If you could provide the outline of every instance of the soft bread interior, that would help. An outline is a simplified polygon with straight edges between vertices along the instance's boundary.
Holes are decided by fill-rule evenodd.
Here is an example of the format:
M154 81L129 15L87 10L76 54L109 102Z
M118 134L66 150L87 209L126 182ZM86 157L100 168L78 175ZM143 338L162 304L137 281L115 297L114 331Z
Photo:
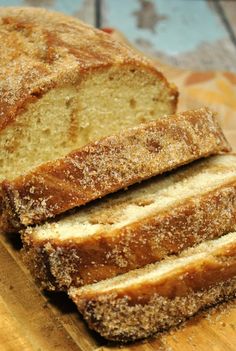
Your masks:
M117 66L109 69L96 71L89 74L75 86L65 86L53 89L45 94L34 103L30 103L24 112L18 117L16 121L2 131L0 137L0 165L1 169L0 180L6 178L11 179L25 173L44 162L62 157L71 151L92 141L146 121L155 119L164 114L174 113L173 95L168 87L154 75L148 71L127 66Z
M47 223L34 229L30 229L30 233L37 240L51 240L49 239L64 240L88 237L100 232L104 235L111 233L112 230L121 228L134 222L142 219L159 211L162 211L188 198L204 194L228 182L236 181L236 155L220 155L192 164L181 169L166 176L158 176L137 186L130 188L128 192L124 191L107 197L93 204L79 210L75 214L68 215L61 219L52 223Z
M225 235L218 239L205 242L193 248L187 250L182 253L181 257L167 259L159 263L149 265L143 268L137 269L111 279L109 279L77 289L72 287L70 290L71 295L78 293L81 295L84 293L92 293L98 291L101 293L109 292L114 290L123 289L135 285L141 284L142 282L151 283L162 279L170 275L179 271L183 268L186 270L190 266L197 264L200 261L217 254L218 250L226 250L229 245L236 244L236 232Z

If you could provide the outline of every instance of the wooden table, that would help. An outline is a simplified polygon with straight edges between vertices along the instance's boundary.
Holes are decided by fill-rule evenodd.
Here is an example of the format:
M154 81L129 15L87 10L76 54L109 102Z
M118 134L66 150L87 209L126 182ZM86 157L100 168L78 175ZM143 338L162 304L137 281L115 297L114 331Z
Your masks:
M0 235L0 351L109 351L154 351L236 351L236 301L229 302L207 312L200 314L176 329L148 340L121 347L107 342L94 333L89 331L72 303L65 294L42 293L36 285L20 259L20 251L21 243L18 236L8 236ZM191 69L236 71L236 1L172 0L141 1L137 0L99 0L74 1L44 0L39 1L27 0L0 0L0 5L40 5L74 15L84 20L100 27L115 27L126 35L131 43L143 51L168 63L179 67ZM236 150L236 141L233 136L232 140Z

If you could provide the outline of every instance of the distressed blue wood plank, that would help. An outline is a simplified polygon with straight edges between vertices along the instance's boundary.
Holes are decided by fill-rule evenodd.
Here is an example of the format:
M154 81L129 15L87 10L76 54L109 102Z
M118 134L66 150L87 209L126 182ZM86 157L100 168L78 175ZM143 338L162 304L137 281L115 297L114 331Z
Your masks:
M42 7L53 10L65 13L65 14L72 15L85 21L95 26L95 0L0 0L0 6L29 6Z
M103 27L113 27L118 29L126 35L130 42L146 53L156 57L161 60L172 65L178 66L191 69L224 70L236 71L236 49L229 36L228 31L223 22L216 8L216 2L213 0L130 0L125 2L117 0L101 0L102 6L102 19L101 23Z
M233 35L234 39L233 40L235 44L236 42L236 1L234 0L227 1L221 0L218 4L222 9L224 16L225 14L226 20L227 20L230 27L230 29Z
M128 0L122 7L122 1L116 0L103 0L103 26L109 26L117 28L127 35L128 39L135 43L142 41L146 41L154 48L171 55L190 51L194 49L203 42L207 42L211 43L229 35L216 14L212 11L204 0L155 0L151 1L141 0Z

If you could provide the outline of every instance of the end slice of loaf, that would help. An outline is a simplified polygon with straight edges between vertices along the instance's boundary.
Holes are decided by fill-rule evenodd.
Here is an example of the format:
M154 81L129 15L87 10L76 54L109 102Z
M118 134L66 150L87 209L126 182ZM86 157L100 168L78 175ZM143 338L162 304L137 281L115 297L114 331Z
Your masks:
M66 289L71 285L78 286L91 283L114 276L162 259L169 255L179 253L184 249L206 240L218 237L228 232L236 230L236 155L220 155L203 160L182 168L168 175L159 176L129 189L109 196L55 221L33 228L28 228L22 233L24 258L34 276L46 289Z
M57 159L64 156L73 150L103 137L157 118L161 115L175 113L177 100L177 89L169 84L165 78L148 59L146 59L124 44L114 40L110 35L94 28L71 17L37 8L7 8L1 7L0 12L0 119L0 180L14 178L45 162Z
M226 235L216 240L203 243L198 246L183 253L181 257L169 259L159 264L151 265L141 269L133 271L118 277L80 288L71 288L68 293L91 328L95 330L107 339L125 342L147 337L157 332L178 324L202 309L230 297L236 296L236 232Z
M16 230L22 226L37 223L73 208L140 181L172 169L202 157L230 150L230 147L226 141L213 113L204 107L203 109L181 113L176 115L166 116L156 121L146 123L139 126L90 144L75 151L61 159L44 164L32 171L11 181L4 181L2 186L3 198L5 209L4 215L7 222Z

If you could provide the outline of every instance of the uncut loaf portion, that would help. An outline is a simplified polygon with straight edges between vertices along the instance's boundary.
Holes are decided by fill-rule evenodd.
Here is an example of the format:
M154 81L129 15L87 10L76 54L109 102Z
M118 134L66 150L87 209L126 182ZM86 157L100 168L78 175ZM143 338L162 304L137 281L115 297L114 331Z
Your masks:
M88 323L90 328L95 330L107 339L125 342L147 337L157 332L178 324L202 309L226 299L236 297L236 231L213 241L207 241L192 249L187 250L179 257L168 259L158 264L150 265L114 278L80 288L70 288L69 294Z
M217 122L214 114L206 108L184 112L176 115L164 116L156 121L152 121L111 136L106 137L70 153L63 158L46 163L27 173L11 181L2 181L2 192L4 208L3 212L6 224L16 231L22 226L37 223L73 208L140 181L172 169L200 158L230 150L229 146Z
M33 276L41 283L42 287L51 290L66 290L71 286L79 286L92 283L115 276L160 260L172 254L177 254L186 248L209 239L216 238L226 233L236 230L236 155L229 154L210 157L181 168L174 172L148 180L125 191L110 195L87 206L46 224L32 228L28 228L22 232L23 248L23 257Z
M175 87L171 85L149 60L143 57L124 44L114 40L110 35L94 28L71 17L37 8L28 8L0 7L0 14L0 121L0 183L4 178L9 180L33 170L32 168L64 156L73 150L103 137L137 125L146 121L155 120L161 115L175 113L178 93ZM0 203L0 217L4 216L1 212L2 205Z
M69 152L90 142L147 121L155 119L164 114L175 113L177 101L177 91L154 66L151 62L139 55L126 45L114 40L107 34L71 17L37 8L12 8L0 8L0 40L1 44L0 57L0 153L1 178L11 179L28 171L44 162L62 157Z

